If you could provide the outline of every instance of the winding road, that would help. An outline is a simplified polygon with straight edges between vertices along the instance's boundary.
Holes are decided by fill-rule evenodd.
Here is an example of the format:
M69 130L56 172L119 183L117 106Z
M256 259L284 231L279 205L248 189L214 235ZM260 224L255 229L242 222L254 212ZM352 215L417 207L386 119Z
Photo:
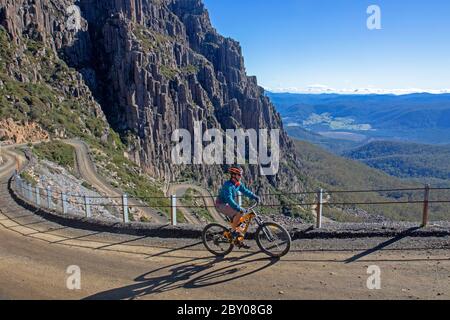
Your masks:
M79 140L65 140L64 142L74 147L76 154L77 169L82 178L88 182L99 191L104 194L114 197L121 197L122 193L117 189L113 187L102 177L98 174L94 164L90 157L88 146L83 142ZM142 211L146 216L150 218L152 223L161 224L168 223L168 219L164 216L159 215L158 212L151 208L142 207L143 204L138 200L130 198L128 201L130 207L136 207L138 211Z
M0 299L175 299L181 302L191 299L353 299L450 299L450 241L448 237L423 239L406 237L397 239L381 238L363 239L303 240L294 242L291 253L282 260L271 260L259 253L255 244L249 241L253 249L235 252L225 259L215 259L209 255L198 240L148 238L76 229L48 221L16 203L9 192L8 181L14 170L15 154L10 150L6 150L7 163L0 168ZM377 265L381 271L381 290L371 290L367 288L368 266ZM71 287L74 267L80 271L80 289Z
M168 190L168 195L177 195L177 197L182 197L186 193L188 189L193 189L199 193L200 193L203 198L203 202L212 218L217 222L223 224L227 225L228 224L225 220L217 211L214 207L215 207L214 197L212 197L211 193L199 186L191 184L171 184ZM196 217L192 215L190 211L185 208L180 208L188 221L194 221L193 224L202 224Z

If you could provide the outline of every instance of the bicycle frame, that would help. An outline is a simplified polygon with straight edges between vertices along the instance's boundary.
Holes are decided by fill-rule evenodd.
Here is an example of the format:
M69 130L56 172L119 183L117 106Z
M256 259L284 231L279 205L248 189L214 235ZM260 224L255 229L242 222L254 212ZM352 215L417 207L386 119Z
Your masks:
M241 224L243 221L246 225L245 229L243 231L244 235L246 234L253 220L255 220L257 224L261 227L264 223L264 221L261 217L255 210L258 205L256 202L255 204L248 209L249 213L248 213L242 217L242 219ZM273 236L269 233L271 233L270 230L265 230L267 229L266 227L263 231L269 239L273 239ZM231 222L230 225L232 224Z

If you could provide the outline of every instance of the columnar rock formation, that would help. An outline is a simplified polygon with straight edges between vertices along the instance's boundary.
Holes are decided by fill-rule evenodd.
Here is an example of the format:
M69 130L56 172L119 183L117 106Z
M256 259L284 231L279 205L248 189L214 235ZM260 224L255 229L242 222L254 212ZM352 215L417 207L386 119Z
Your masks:
M0 0L0 22L19 46L22 36L45 42L61 58L82 75L83 82L89 86L90 92L83 90L76 94L93 95L102 108L111 127L118 131L128 143L130 157L144 169L155 177L170 180L175 179L186 171L185 167L175 166L170 162L171 136L175 129L184 128L193 131L194 121L201 121L204 129L209 128L229 129L238 128L248 129L283 128L280 117L258 83L256 77L247 76L240 46L236 41L220 36L212 26L208 14L201 0L83 0L77 1L81 8L81 30L67 30L66 23L68 16L65 10L75 1L33 0ZM258 167L250 167L249 179L258 181L262 189L290 186L291 190L300 190L304 185L297 180L300 170L295 161L292 143L283 129L280 137L282 168L276 177L258 178ZM200 166L193 169L194 175L201 181L207 183L206 176L219 179L221 169L217 167Z

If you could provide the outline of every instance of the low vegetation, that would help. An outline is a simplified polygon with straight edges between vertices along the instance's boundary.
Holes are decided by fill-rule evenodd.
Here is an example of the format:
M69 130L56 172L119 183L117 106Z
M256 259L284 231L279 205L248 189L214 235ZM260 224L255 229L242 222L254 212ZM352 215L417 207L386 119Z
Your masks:
M348 157L363 162L369 166L383 171L393 176L404 178L417 178L424 182L429 182L433 178L437 180L441 180L441 183L450 185L450 146L437 146L412 143L381 141L373 142L344 154Z
M371 214L384 216L396 221L421 221L423 205L419 203L415 204L402 204L401 202L414 201L423 201L424 195L424 185L413 181L396 178L380 171L369 167L357 161L347 159L337 156L309 143L301 141L295 141L298 156L310 178L311 188L315 189L322 188L328 191L339 190L364 190L420 188L420 191L367 192L369 193L330 193L329 203L349 203L400 202L396 204L384 205L375 204L369 205L356 205L338 206L325 205L324 214L337 221L349 221L351 216L346 213L356 209L362 209ZM430 211L431 220L450 220L450 207L446 204L432 204ZM432 199L439 200L447 199L450 195L448 191L435 191Z
M53 141L51 142L45 142L37 145L33 147L33 151L35 155L39 158L47 160L58 164L64 167L68 168L73 169L75 164L75 151L73 147L69 145L59 141Z
M198 197L202 195L201 194L195 190L191 188L186 191L186 192L181 201L180 199L180 201L183 206L190 207L196 207L194 208L187 208L190 212L201 218L208 222L213 222L214 220L207 209L205 207L205 203L203 199Z
M34 187L36 187L38 183L36 179L27 172L25 171L21 173L20 172L20 177L28 184L29 184Z

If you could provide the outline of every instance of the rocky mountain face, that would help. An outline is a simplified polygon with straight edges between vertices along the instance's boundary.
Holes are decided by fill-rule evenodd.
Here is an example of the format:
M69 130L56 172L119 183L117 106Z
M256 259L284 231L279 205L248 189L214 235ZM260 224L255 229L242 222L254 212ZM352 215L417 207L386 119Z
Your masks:
M43 130L37 123L27 123L23 124L15 122L13 119L10 118L6 119L0 119L0 141L11 141L18 144L31 142L38 141L45 141L49 139L48 133Z
M220 36L211 24L207 11L200 0L0 0L0 23L6 31L13 45L13 54L5 71L18 81L39 83L43 80L39 68L48 55L61 59L71 68L64 73L71 81L52 84L68 94L84 99L87 113L104 123L100 134L107 139L109 125L127 142L129 157L152 176L169 181L177 179L188 171L204 184L217 185L223 175L220 166L174 166L171 161L171 136L174 130L183 128L193 132L194 121L201 121L203 129L280 129L281 167L278 176L260 177L256 166L250 166L248 176L250 183L257 183L261 191L287 188L291 191L299 191L305 188L305 181L298 180L305 176L295 158L293 145L283 129L281 119L262 89L258 86L256 77L247 76L240 46L236 41ZM76 3L81 9L81 24L79 30L71 30L67 25L68 14L66 9ZM30 58L22 54L29 44L28 39L41 44ZM32 71L23 72L21 64L35 66ZM23 59L29 59L31 63L23 63Z

